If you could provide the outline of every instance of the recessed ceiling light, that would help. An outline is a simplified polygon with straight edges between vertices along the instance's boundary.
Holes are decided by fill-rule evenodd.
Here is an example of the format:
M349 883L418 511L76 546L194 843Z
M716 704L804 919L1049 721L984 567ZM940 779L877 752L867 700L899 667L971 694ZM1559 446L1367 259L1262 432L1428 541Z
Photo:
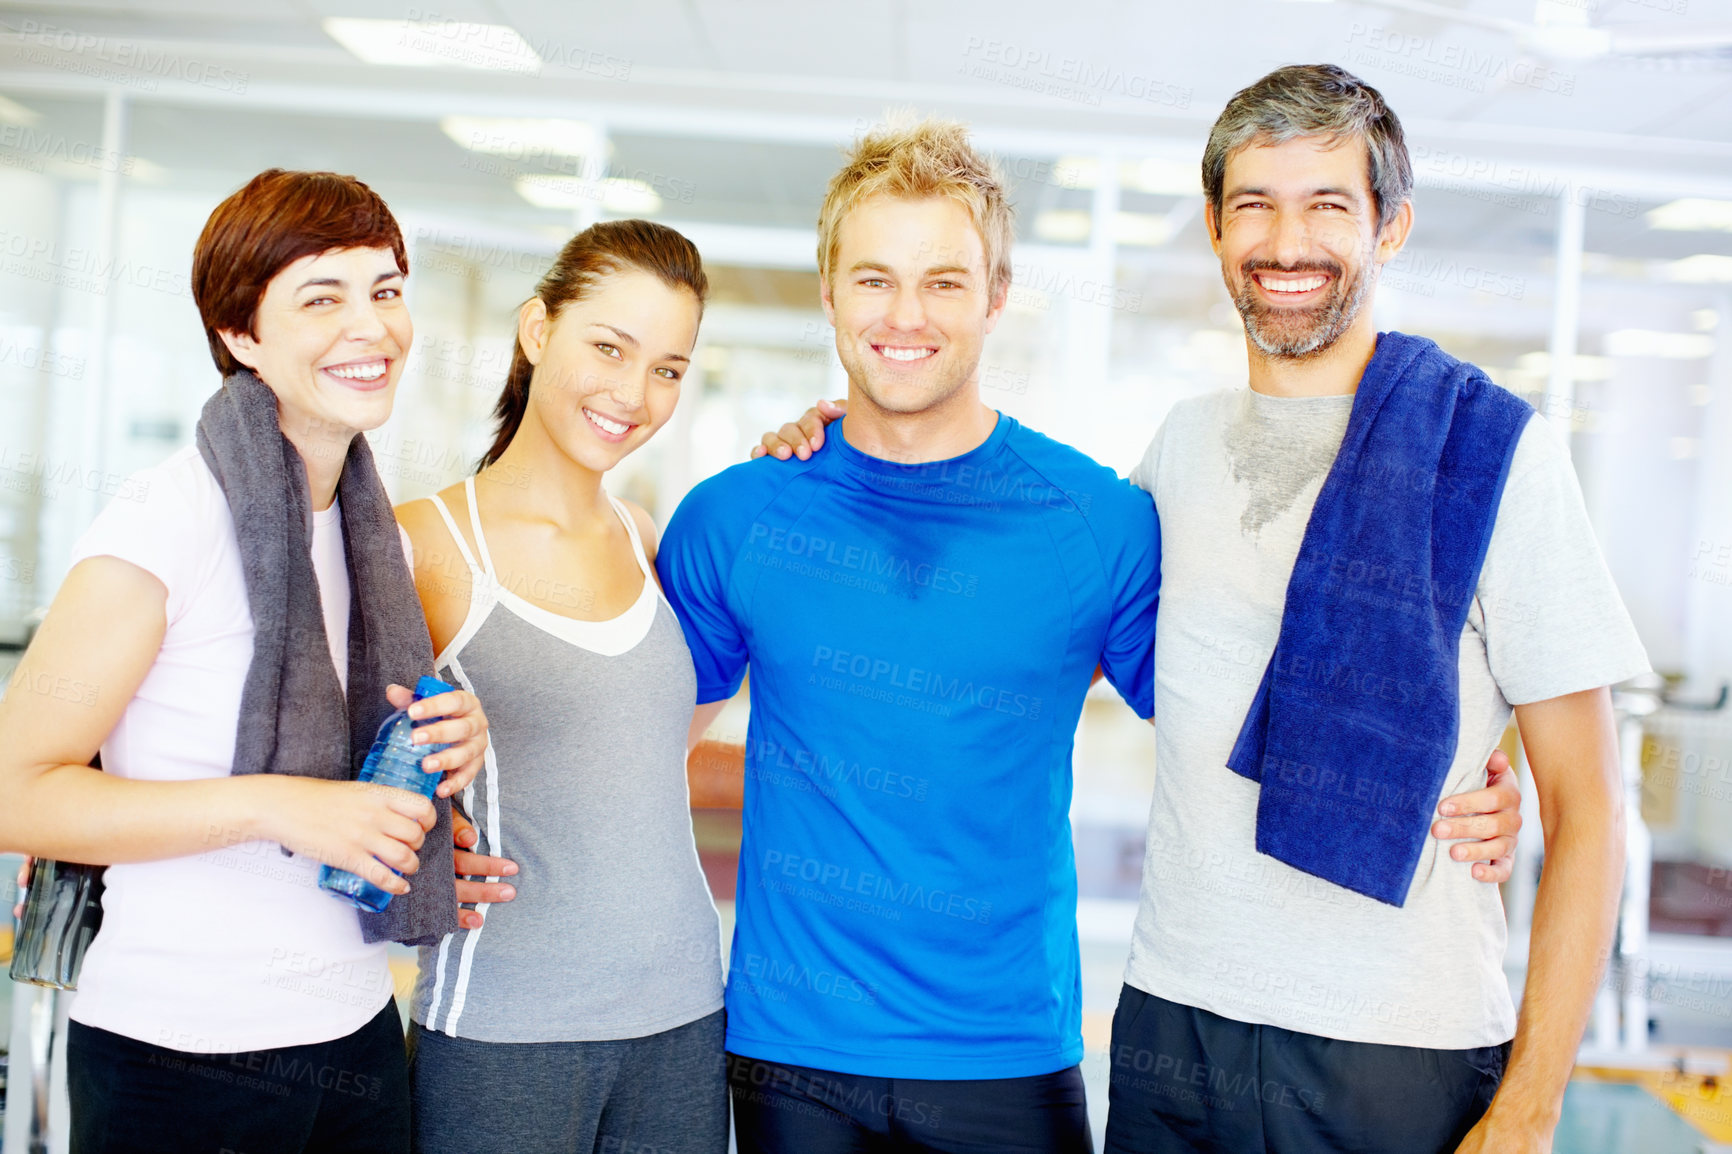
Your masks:
M530 45L510 26L452 21L424 21L333 17L322 20L324 31L364 63L422 67L451 67L514 72L538 72L543 62Z
M1681 231L1732 231L1732 201L1700 198L1683 198L1663 205L1645 214L1650 226L1657 229Z
M586 205L597 206L609 212L638 215L654 213L662 207L661 198L647 182L619 177L594 180L577 177L537 174L520 176L515 182L516 191L533 205L546 208L574 208Z
M441 119L440 128L452 141L473 152L519 158L539 155L573 157L593 157L599 150L598 134L589 123L566 119L506 118L461 116L448 116Z

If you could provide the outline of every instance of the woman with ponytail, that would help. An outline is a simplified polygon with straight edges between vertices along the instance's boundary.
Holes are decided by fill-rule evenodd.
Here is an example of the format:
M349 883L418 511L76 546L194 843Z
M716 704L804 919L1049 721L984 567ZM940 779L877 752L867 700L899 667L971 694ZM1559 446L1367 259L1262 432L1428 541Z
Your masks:
M699 865L690 820L684 754L697 691L689 651L654 574L655 528L644 510L608 495L603 476L670 419L691 359L708 285L697 251L681 234L655 223L629 220L596 224L570 240L522 309L511 369L495 412L497 432L474 477L397 511L413 543L415 576L441 677L488 700L492 739L484 770L456 801L478 833L477 853L516 861L520 885L464 916L463 927L422 950L411 1029L414 1145L418 1151L661 1152L720 1154L728 1145L718 918Z

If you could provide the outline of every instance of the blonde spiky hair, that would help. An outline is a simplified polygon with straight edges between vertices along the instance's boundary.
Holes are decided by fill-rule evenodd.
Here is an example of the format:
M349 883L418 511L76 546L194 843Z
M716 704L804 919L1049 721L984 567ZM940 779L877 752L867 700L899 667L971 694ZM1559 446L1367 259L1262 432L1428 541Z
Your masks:
M830 181L819 217L817 254L820 276L827 284L836 258L841 222L852 209L867 198L882 194L910 200L941 196L953 198L967 208L983 241L989 282L995 293L1011 281L1012 212L997 165L973 147L963 123L935 118L896 117L854 142L842 167Z

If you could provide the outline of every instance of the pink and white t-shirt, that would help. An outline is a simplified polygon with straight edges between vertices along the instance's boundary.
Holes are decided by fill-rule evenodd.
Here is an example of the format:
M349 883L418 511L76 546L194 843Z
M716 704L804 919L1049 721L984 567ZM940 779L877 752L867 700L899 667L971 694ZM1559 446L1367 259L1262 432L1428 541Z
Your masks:
M223 1053L317 1043L345 1036L366 1024L393 996L385 945L364 943L355 909L317 887L318 861L284 854L275 842L237 841L234 831L210 830L211 850L195 856L108 867L102 926L84 962L70 1016L80 1023L183 1052ZM94 556L114 556L152 573L167 587L166 632L158 657L100 751L105 772L130 779L163 781L225 777L231 770L242 691L253 650L254 629L233 522L224 494L196 448L187 447L133 480L94 522L73 550L72 564ZM312 551L333 662L346 685L350 594L339 508L314 513Z

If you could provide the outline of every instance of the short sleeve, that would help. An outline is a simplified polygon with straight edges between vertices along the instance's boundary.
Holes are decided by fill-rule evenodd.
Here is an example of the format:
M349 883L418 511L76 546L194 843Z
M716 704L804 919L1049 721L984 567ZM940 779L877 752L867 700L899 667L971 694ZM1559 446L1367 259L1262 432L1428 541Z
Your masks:
M1159 584L1160 556L1159 521L1150 495L1138 489L1125 496L1125 510L1115 527L1117 539L1105 551L1112 597L1112 612L1101 657L1101 665L1104 675L1138 716L1147 719L1154 714L1154 643Z
M137 566L156 577L167 588L166 619L171 623L178 619L194 593L200 567L208 555L209 536L216 526L201 514L208 498L187 481L187 470L160 466L131 475L74 545L68 568L95 556L111 556Z
M1650 669L1647 656L1596 542L1572 465L1549 424L1532 419L1518 441L1477 589L1490 670L1506 701L1523 705L1620 682Z
M727 699L739 691L748 660L745 638L727 600L728 581L738 546L731 546L726 505L714 499L719 490L716 478L694 489L675 511L657 549L656 567L663 591L680 622L695 666L699 704Z
M1166 424L1162 422L1137 465L1133 467L1128 479L1131 484L1153 495L1158 471L1158 462Z

